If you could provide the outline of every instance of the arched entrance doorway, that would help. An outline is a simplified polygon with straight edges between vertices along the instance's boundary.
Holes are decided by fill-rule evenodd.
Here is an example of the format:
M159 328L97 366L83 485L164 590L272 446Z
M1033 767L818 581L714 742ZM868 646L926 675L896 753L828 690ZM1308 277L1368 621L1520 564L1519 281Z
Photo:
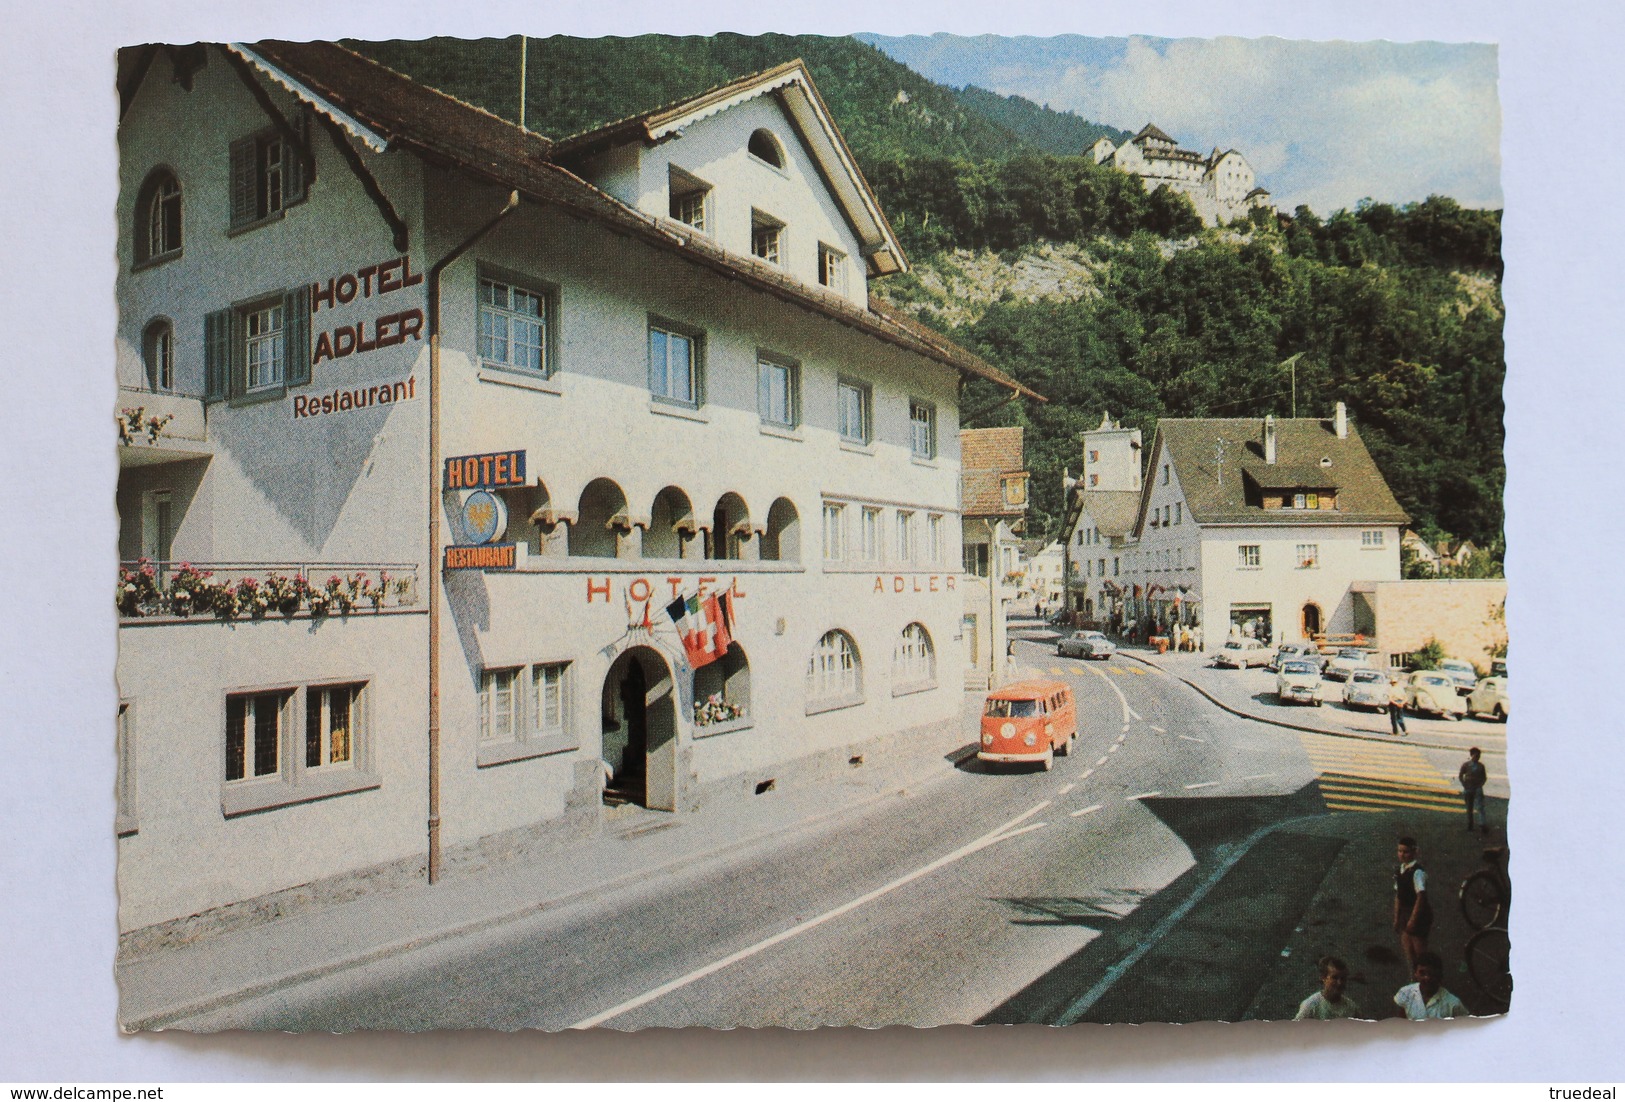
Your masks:
M620 654L611 665L601 689L602 755L609 772L604 795L607 803L633 803L657 810L677 810L677 690L668 661L655 649L637 645Z
M1313 640L1323 632L1322 615L1322 610L1317 604L1310 602L1303 606L1301 615L1303 635L1305 639Z

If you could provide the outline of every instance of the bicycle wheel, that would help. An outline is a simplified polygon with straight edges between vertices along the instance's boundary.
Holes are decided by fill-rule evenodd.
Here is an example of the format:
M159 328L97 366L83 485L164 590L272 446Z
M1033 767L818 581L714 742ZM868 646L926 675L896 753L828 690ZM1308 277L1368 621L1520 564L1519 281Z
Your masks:
M1488 870L1481 870L1474 873L1462 882L1459 895L1461 912L1469 927L1475 931L1485 929L1503 922L1506 916L1506 900L1498 877Z
M1507 930L1501 927L1490 927L1474 934L1467 942L1464 954L1470 978L1483 993L1503 1009L1509 1005L1513 984L1510 968L1510 943Z

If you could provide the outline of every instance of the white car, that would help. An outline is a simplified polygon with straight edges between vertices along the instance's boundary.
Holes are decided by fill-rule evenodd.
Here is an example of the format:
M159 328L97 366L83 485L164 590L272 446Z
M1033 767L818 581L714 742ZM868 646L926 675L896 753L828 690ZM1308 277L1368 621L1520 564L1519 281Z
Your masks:
M1371 708L1385 711L1390 701L1390 682L1388 677L1377 669L1352 669L1343 691L1343 703L1350 708Z
M1492 715L1497 720L1505 721L1509 713L1507 690L1507 678L1492 676L1480 679L1472 692L1467 696L1465 704L1468 714Z
M1263 643L1252 638L1229 639L1214 658L1214 665L1240 669L1268 665L1272 654Z
M1062 638L1057 642L1056 651L1058 656L1068 657L1109 659L1116 651L1115 643L1099 631L1089 630L1080 632Z
M1474 691L1478 681L1478 673L1471 663L1459 659L1445 658L1439 662L1438 671L1451 679L1455 684L1459 694L1467 695Z
M1328 680L1346 682L1354 669L1373 669L1371 662L1372 652L1359 648L1345 647L1340 649L1325 667L1324 675Z
M1415 712L1437 714L1445 718L1462 719L1466 710L1464 700L1456 691L1455 683L1448 675L1434 671L1418 671L1410 675L1405 685L1405 707Z
M1324 671L1326 660L1317 647L1310 643L1283 643L1277 648L1272 667L1278 670L1283 663L1292 660L1306 660L1315 664L1317 671Z
M1324 685L1318 665L1312 660L1300 658L1283 661L1276 678L1276 689L1279 700L1283 703L1297 702L1321 707L1323 701Z

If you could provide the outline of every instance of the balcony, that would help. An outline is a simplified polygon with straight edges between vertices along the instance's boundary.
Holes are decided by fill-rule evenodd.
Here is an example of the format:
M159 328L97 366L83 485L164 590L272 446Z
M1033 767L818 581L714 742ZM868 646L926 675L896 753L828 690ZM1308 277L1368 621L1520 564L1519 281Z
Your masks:
M121 468L207 458L213 456L213 449L207 440L207 424L203 399L199 396L170 392L160 392L120 385L117 416L121 443L119 458Z
M419 602L416 563L215 563L159 562L143 559L121 563L116 599L121 626L138 620L196 620L200 622L361 615L410 608Z

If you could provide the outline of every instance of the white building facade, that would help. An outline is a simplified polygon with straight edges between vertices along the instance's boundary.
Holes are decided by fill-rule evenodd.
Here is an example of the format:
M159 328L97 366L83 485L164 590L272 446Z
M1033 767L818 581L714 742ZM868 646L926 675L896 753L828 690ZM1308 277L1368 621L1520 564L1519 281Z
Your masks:
M1209 225L1222 224L1245 216L1254 209L1270 210L1269 192L1258 185L1254 171L1244 156L1236 150L1222 151L1216 148L1206 155L1179 147L1176 141L1151 123L1119 147L1103 136L1090 150L1097 164L1106 164L1140 178L1147 193L1164 185L1189 197L1203 221Z
M680 814L714 800L745 798L849 760L851 747L954 720L965 670L957 394L966 373L1018 385L968 354L867 303L867 279L903 269L904 258L799 62L562 147L324 44L265 43L255 47L148 48L122 57L119 398L130 440L121 453L120 781L120 929L158 938L283 897L343 893L595 828L607 801ZM702 625L732 635L722 658L695 666L667 606L692 597Z

